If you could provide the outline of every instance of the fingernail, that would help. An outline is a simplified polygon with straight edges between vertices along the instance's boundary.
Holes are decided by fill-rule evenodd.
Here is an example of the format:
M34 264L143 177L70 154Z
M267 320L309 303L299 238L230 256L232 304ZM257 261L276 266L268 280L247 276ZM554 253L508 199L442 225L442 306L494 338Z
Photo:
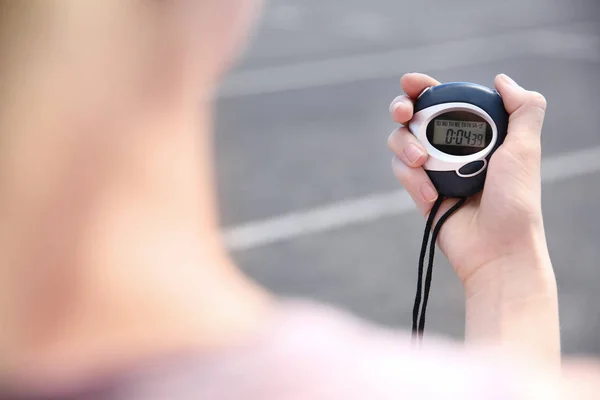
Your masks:
M519 85L511 78L507 75L505 74L501 74L501 78L508 84L515 87L519 87L521 85Z
M401 102L396 102L398 103L393 104L390 110L391 115L392 114L395 114L396 110L402 106Z
M421 193L423 197L423 199L427 202L432 202L437 199L438 195L437 192L430 182L425 182L421 187Z
M417 145L413 144L410 144L405 147L404 152L405 155L407 159L411 164L415 164L424 154L424 153Z
M392 103L390 106L390 113L393 113L400 107L407 102L405 98L400 98Z

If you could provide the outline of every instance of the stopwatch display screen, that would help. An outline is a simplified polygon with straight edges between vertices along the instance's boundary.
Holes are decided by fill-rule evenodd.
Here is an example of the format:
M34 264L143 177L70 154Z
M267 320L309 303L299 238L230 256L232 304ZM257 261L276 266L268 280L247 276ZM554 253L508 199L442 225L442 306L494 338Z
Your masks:
M439 145L462 146L485 148L486 123L482 122L446 120L436 119L434 127L433 140L433 144Z
M488 146L492 139L492 128L483 118L475 114L464 111L452 111L438 116L431 121L427 128L427 136L430 143L437 149L445 153L452 155L468 155L476 153L482 150Z

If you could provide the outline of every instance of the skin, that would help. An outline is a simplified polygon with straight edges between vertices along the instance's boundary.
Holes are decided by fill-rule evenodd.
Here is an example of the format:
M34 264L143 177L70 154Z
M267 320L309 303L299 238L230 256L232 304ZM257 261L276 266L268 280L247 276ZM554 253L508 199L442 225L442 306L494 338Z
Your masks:
M16 384L50 386L82 381L110 370L127 368L141 361L187 351L201 351L238 344L263 326L275 302L270 295L240 272L221 243L212 166L212 126L213 94L217 83L239 49L257 8L255 3L241 0L197 1L125 1L35 0L27 2L1 1L0 130L0 330L0 380ZM440 244L465 286L467 309L467 343L489 343L504 349L529 348L527 359L559 366L556 290L544 240L539 205L539 135L543 118L541 97L498 80L497 85L511 114L510 140L494 155L484 197L473 200L443 228ZM587 398L572 391L594 386L592 367L579 365L579 369L565 368L565 380L523 375L523 389L534 393L541 386L564 390L566 398ZM423 198L421 190L426 182L422 156L410 162L395 161L394 171L425 214L435 197ZM401 79L408 97L392 106L393 118L402 124L411 118L413 97L436 80L414 73ZM463 249L447 239L455 232L470 232L468 244L486 249L471 260L462 258ZM400 161L412 137L400 128L388 141ZM498 201L493 187L510 186L512 197ZM516 221L520 229L505 224L506 217ZM489 247L495 237L501 245Z
M506 75L499 75L495 80L495 85L502 97L510 117L506 140L491 158L484 191L470 199L465 206L448 220L441 230L438 243L465 288L467 317L466 334L468 341L497 345L517 346L516 352L526 351L546 365L559 365L560 353L556 283L546 244L541 207L541 185L540 166L541 154L540 137L547 103L542 95L522 88ZM405 127L400 127L388 138L388 144L395 155L392 165L395 176L411 195L422 214L428 214L438 195L422 166L427 159L426 150ZM406 95L397 97L389 107L394 121L404 124L412 118L414 100L425 88L439 84L434 78L421 74L406 74L400 82ZM451 207L455 200L445 200L438 216ZM492 308L503 314L503 318L486 318ZM546 332L540 341L540 332ZM452 239L456 237L461 237L460 242Z
M107 0L98 2L40 0L27 3L29 7L5 6L12 36L4 36L0 102L0 193L0 343L0 375L7 381L70 382L153 358L189 350L232 345L260 327L270 309L270 296L236 269L220 240L212 167L212 100L215 84L239 48L255 13L256 4L229 0L205 2Z

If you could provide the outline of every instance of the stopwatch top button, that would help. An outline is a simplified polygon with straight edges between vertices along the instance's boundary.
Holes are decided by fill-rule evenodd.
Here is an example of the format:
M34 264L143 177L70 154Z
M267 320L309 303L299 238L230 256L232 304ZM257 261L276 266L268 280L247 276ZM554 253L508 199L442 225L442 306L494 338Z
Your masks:
M463 166L463 167L459 169L459 174L462 175L472 175L476 174L482 170L485 166L485 162L482 160L478 160L473 162L472 162Z

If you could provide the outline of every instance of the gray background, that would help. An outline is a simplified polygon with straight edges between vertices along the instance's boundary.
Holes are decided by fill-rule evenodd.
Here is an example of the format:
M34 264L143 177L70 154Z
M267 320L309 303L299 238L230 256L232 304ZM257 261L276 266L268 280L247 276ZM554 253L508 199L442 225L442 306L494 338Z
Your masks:
M398 82L401 74L417 70L430 73L442 81L468 80L490 86L496 73L508 73L524 86L542 92L550 102L543 139L544 158L571 171L569 177L548 180L544 185L544 210L549 244L559 284L564 350L570 353L600 353L600 211L600 172L597 164L577 168L577 151L600 151L600 3L596 0L424 0L420 1L378 0L276 0L267 4L255 36L242 61L224 84L218 104L216 147L222 221L225 233L244 224L321 207L400 189L390 170L391 155L385 141L395 126L388 118L388 102L400 93ZM234 257L248 274L278 294L306 296L336 304L371 321L395 327L409 328L416 275L416 264L424 221L412 210L275 241L233 249ZM439 252L428 316L428 330L459 338L463 334L464 312L462 289ZM566 153L576 156L556 158Z

